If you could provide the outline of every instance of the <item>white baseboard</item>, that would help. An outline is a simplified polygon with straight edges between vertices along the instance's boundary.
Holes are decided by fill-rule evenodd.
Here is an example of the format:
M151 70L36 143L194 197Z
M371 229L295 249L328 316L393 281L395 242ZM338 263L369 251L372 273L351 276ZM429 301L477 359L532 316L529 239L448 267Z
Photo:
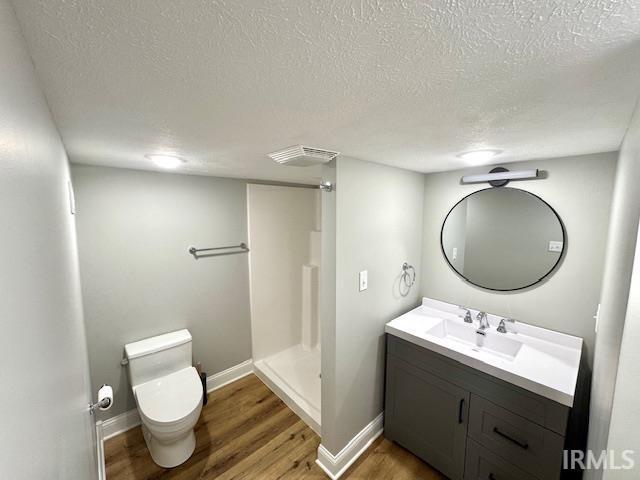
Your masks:
M220 388L241 378L252 373L253 373L253 363L252 358L216 374L207 377L207 391L210 392Z
M106 480L106 469L104 445L103 421L97 421L95 426L96 430L97 450L98 480Z
M137 409L133 409L103 421L101 426L104 440L106 440L140 425L141 421ZM207 388L207 392L211 392L237 380L253 372L253 361L250 359L242 363L223 371L208 377L206 382Z
M103 435L104 440L107 440L119 434L129 430L141 424L140 416L136 408L115 416L103 421L102 424Z
M336 456L329 452L321 443L318 448L318 456L316 462L321 469L333 480L339 479L345 472L383 432L383 413L380 413L375 419L366 426L354 437L349 442Z

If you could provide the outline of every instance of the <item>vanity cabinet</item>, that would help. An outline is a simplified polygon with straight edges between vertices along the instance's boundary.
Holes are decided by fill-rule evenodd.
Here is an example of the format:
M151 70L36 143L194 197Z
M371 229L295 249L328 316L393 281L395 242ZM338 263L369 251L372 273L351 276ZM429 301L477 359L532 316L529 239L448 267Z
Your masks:
M571 408L486 374L434 352L388 334L387 339L387 360L385 396L385 436L406 448L453 480L556 480L575 477L579 472L562 471L563 449L573 447L576 439L568 440L571 414Z
M443 473L452 478L461 478L464 470L465 454L468 424L470 392L392 356L387 360L388 391L392 393L387 397L385 435L403 445L410 446L410 450L423 459L427 459Z

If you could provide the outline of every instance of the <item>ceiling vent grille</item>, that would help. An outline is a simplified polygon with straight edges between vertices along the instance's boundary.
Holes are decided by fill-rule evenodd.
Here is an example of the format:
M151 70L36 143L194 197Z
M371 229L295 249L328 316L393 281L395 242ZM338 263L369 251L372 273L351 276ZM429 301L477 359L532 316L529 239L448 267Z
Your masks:
M295 145L276 152L269 153L268 156L275 162L279 164L294 166L307 166L323 164L329 162L338 156L340 152L336 152L322 149L308 147L301 145Z

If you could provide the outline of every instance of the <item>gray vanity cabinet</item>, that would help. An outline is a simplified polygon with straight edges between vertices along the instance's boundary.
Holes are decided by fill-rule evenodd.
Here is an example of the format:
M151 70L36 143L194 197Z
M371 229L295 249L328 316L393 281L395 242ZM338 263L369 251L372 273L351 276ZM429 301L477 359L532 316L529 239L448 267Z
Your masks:
M503 381L441 355L391 335L387 335L387 362L385 396L385 437L402 445L453 480L555 480L580 477L579 472L562 471L563 449L573 447L573 434L569 435L571 408Z
M412 451L422 458L428 458L430 463L443 473L453 479L461 478L464 468L470 394L469 392L394 357L390 357L387 363L387 405L385 409L386 420L385 433L388 438L392 438L400 444L410 446Z

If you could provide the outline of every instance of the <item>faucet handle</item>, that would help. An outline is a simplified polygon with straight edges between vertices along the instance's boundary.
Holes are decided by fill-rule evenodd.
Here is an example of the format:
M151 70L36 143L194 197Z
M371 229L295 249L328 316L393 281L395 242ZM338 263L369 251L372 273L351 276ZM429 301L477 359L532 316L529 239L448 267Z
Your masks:
M510 323L515 324L515 319L506 317L508 318L503 318L501 319L498 327L497 326L497 331L500 333L507 333L508 331L506 327L506 323Z
M465 323L471 323L473 322L470 310L467 308L463 306L458 306L459 309L464 310L465 310L465 312L464 316L460 315L461 318L463 318Z

